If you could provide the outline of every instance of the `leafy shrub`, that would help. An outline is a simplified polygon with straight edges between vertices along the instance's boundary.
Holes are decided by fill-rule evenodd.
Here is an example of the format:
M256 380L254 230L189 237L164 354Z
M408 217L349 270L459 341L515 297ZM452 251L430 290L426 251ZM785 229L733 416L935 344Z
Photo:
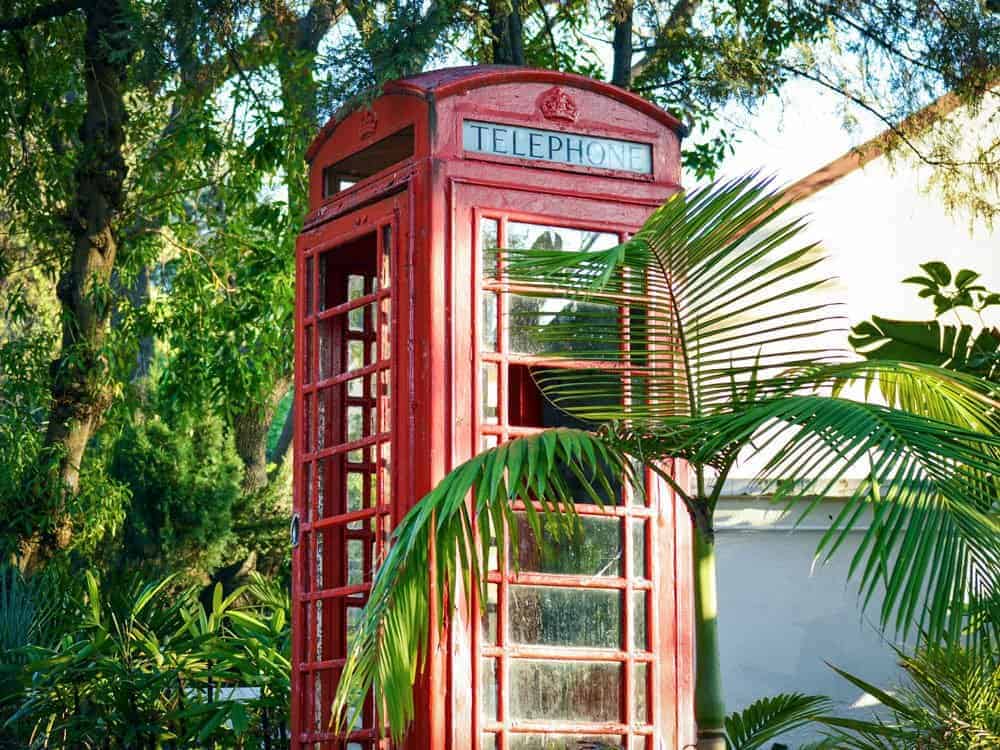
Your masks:
M874 686L858 677L836 669L843 677L878 700L890 712L891 718L876 717L869 721L829 717L822 720L834 730L830 737L836 747L848 750L991 750L1000 747L1000 655L990 650L968 650L956 645L924 646L911 656L900 654L901 664L906 673L907 683L895 693Z
M102 586L93 573L85 573L83 590L73 603L72 613L54 643L33 642L13 650L20 658L6 668L17 688L5 697L5 730L13 747L71 749L286 747L290 665L289 658L288 600L275 585L260 579L224 598L218 586L209 611L200 604L195 588L172 592L170 577L150 584L137 579L125 586Z
M218 567L232 539L232 519L234 507L240 499L241 464L230 439L225 433L220 419L209 417L181 417L171 425L156 416L125 425L113 447L109 468L110 475L128 487L132 499L125 516L121 552L126 567L138 565L150 570L155 568L180 571L189 576Z

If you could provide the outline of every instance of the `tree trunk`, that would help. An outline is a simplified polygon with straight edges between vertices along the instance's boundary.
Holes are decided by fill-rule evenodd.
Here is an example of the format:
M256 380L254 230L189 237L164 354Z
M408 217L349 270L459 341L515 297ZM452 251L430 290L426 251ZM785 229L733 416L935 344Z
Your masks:
M634 0L616 0L612 8L612 19L614 28L613 47L613 68L612 83L617 86L626 89L630 88L632 76L631 72L632 66L633 47L632 32L634 9Z
M75 193L68 224L73 243L70 265L63 273L56 288L62 311L62 348L52 366L51 405L43 455L44 469L50 472L51 505L45 510L55 526L40 541L42 551L68 546L72 534L64 512L66 495L78 490L80 466L89 438L100 423L113 395L103 351L111 310L109 284L118 249L115 225L124 202L124 186L127 168L123 154L126 114L124 91L128 66L134 49L121 0L93 0L84 7L86 23L83 72L86 88L86 110L80 129L80 158L75 171Z
M493 64L525 65L525 61L523 45L523 32L520 5L520 0L490 0L489 11L492 41Z
M714 539L702 530L695 530L694 535L695 644L695 716L698 729L698 750L726 750L724 730L725 705L723 696L718 631L717 577Z
M261 490L268 485L267 462L267 439L270 426L278 403L287 391L289 386L289 379L283 376L276 384L262 402L249 405L245 410L234 417L233 424L236 450L244 465L243 492L249 495Z

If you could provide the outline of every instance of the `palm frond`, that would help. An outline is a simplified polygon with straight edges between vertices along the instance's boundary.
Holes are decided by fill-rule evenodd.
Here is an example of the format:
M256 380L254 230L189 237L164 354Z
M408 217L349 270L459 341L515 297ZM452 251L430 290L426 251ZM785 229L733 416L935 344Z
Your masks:
M759 750L772 740L787 732L795 730L812 722L832 707L830 701L826 697L791 693L766 698L756 701L740 712L733 713L725 718L725 728L729 750Z
M469 602L477 586L481 602L486 602L484 564L492 549L503 550L508 537L512 547L517 548L519 508L537 541L575 538L580 528L573 501L582 500L601 505L615 493L607 478L614 476L629 476L630 468L622 457L589 432L570 429L557 429L504 443L456 467L402 519L394 534L393 545L374 577L372 588L338 685L333 714L339 732L349 728L352 717L360 717L365 697L371 690L379 716L378 727L387 726L397 740L414 717L413 685L426 657L433 603L441 625L452 593L461 585ZM435 554L437 580L429 581L430 554Z
M934 637L947 631L955 635L963 626L963 602L974 601L1000 589L1000 529L997 518L1000 436L978 432L879 405L826 396L789 394L699 419L664 420L643 432L622 429L613 435L617 447L630 453L656 457L675 456L710 465L750 444L771 455L757 478L764 492L773 494L776 500L798 505L804 518L843 479L864 468L864 476L821 541L818 554L828 560L863 520L869 521L850 564L851 575L857 574L865 606L878 593L882 592L881 621L903 632L916 625Z
M640 231L625 244L603 251L503 250L505 277L497 281L512 284L519 294L566 302L561 309L527 325L533 337L549 346L553 355L619 362L619 371L549 369L540 378L546 394L562 408L579 417L598 421L622 418L645 421L672 416L701 414L726 405L735 393L765 387L771 375L795 367L846 357L830 334L844 329L831 303L815 294L830 280L817 267L822 258L813 244L787 249L805 227L801 220L786 220L780 192L772 189L770 181L751 176L677 195L654 213ZM626 408L619 396L626 387L633 396ZM623 342L622 315L628 316L628 340ZM569 345L584 336L586 348Z

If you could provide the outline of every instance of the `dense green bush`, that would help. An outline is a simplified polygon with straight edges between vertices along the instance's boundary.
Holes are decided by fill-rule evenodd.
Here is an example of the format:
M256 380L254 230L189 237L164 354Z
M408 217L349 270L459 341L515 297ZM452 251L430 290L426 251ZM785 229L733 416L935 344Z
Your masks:
M40 598L49 594L9 572L3 575L0 620L11 623L9 643L0 662L4 675L1 747L76 749L279 748L288 746L289 662L288 597L280 586L255 576L251 584L224 598L217 586L211 608L203 607L194 588L174 590L171 577L149 584L137 579L126 585L104 585L88 571L80 588L61 612L46 614ZM66 582L51 586L53 592Z
M240 497L241 464L230 437L224 433L221 420L209 417L197 418L182 416L170 424L157 416L127 424L113 446L108 473L129 488L131 499L124 521L121 553L127 566L141 566L189 573L213 569L222 563L232 542L232 512Z
M900 663L906 674L907 682L897 690L890 691L873 685L856 676L837 670L846 679L879 701L888 713L876 716L869 721L827 717L823 721L835 730L830 738L835 747L845 750L993 750L1000 747L1000 655L989 649L972 651L954 644L924 646L911 655L900 654Z

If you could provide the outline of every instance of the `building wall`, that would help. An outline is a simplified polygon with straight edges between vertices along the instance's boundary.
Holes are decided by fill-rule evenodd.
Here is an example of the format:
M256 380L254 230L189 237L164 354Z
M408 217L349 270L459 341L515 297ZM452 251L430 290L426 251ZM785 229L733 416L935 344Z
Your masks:
M794 531L793 518L785 517L762 498L738 495L724 502L719 517L719 584L721 641L726 700L731 711L762 697L788 691L827 694L843 708L870 715L872 701L825 666L828 661L877 685L897 684L901 677L892 648L877 628L879 602L873 602L865 614L860 611L856 582L847 580L851 551L846 545L829 564L813 566L814 551L830 514L836 511L836 503L827 504ZM829 300L845 301L846 325L853 325L875 314L890 318L924 320L934 315L930 302L916 298L916 287L900 283L904 277L919 273L918 264L941 259L955 269L969 267L982 273L984 283L993 290L1000 289L1000 233L964 217L947 216L937 196L920 191L918 175L905 167L894 173L883 158L848 176L802 203L801 211L810 215L808 239L821 242L836 280L827 292ZM736 476L750 478L762 464L761 457L747 456ZM785 741L793 748L816 733L803 731ZM733 493L743 493L748 481L733 480ZM1000 324L1000 315L993 314L988 322Z

